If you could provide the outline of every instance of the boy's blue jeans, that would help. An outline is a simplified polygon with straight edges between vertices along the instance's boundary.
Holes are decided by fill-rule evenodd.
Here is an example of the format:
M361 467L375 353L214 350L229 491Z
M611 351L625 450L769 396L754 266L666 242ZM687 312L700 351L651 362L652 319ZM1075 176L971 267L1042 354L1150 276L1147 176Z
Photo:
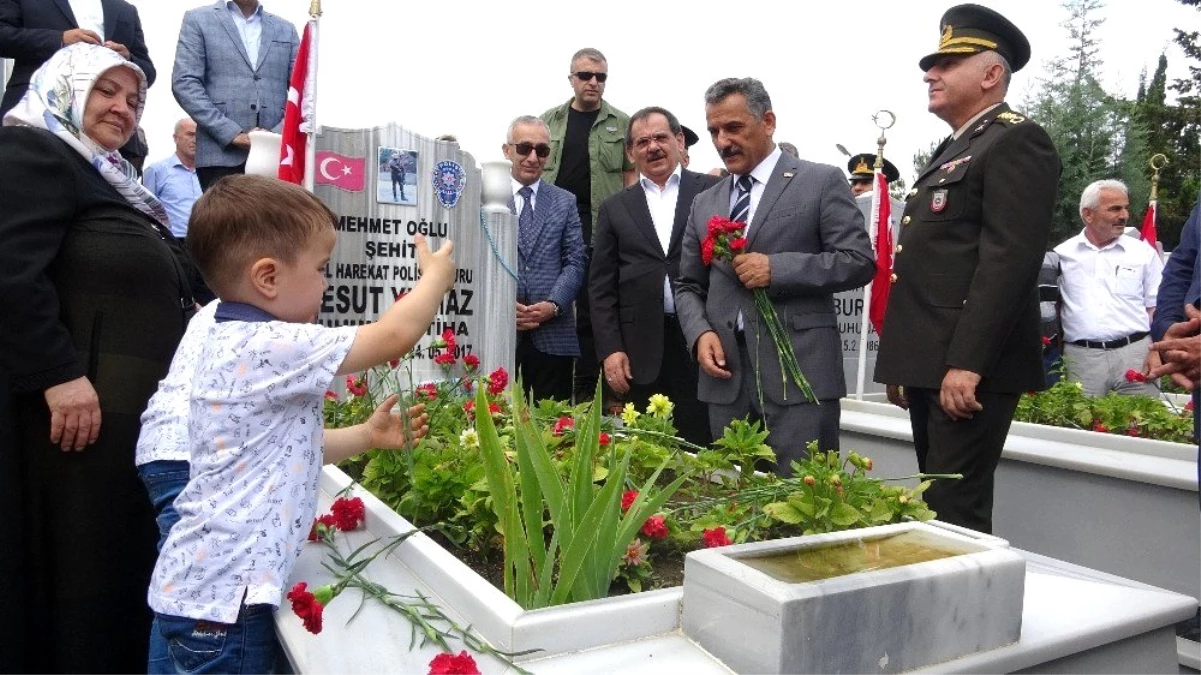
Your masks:
M243 606L235 623L228 624L155 613L155 629L151 635L147 673L151 675L204 673L273 673L277 648L273 619L274 607L267 604Z
M180 460L157 460L138 466L139 475L146 488L154 508L160 535L157 547L160 552L172 526L180 519L173 502L187 484L189 475L189 462Z

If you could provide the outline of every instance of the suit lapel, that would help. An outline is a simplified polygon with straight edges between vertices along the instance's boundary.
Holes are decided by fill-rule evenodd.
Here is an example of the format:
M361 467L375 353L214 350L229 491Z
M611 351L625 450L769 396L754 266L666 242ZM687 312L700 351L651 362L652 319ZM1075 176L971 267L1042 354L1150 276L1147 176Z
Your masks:
M756 207L747 242L747 251L752 246L759 233L763 229L762 225L774 204L782 194L785 188L789 185L799 168L796 160L786 153L782 153L767 183Z
M61 12L70 24L75 27L78 27L78 23L69 4L69 0L54 0L54 4Z
M623 191L622 196L622 202L636 227L648 241L649 246L663 255L664 254L649 208L644 190L639 182Z
M104 40L113 40L114 31L120 11L120 7L115 0L102 0L102 8L104 20Z
M228 35L230 39L248 67L254 70L255 66L250 63L249 57L233 19L229 14L228 8L224 4L220 3L213 7L218 16L218 21Z
M275 42L274 38L279 26L273 21L269 20L268 16L264 10L261 15L262 28L258 53L258 62L254 68L257 71L263 64L271 47ZM289 64L290 67L295 64Z
M671 259L679 254L679 250L683 237L683 232L687 226L692 204L697 194L699 194L700 175L684 169L682 172L672 230L669 242L669 247L666 258Z

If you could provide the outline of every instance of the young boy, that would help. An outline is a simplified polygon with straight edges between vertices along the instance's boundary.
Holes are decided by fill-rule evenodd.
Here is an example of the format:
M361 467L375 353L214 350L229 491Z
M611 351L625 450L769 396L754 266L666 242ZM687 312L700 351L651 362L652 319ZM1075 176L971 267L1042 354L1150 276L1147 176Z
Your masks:
M189 225L189 247L207 282L221 300L194 369L187 423L190 449L190 480L175 502L179 518L162 549L147 596L159 627L150 647L149 673L270 672L274 664L275 642L272 616L315 516L318 475L323 462L335 462L374 447L404 448L406 428L388 412L398 399L390 396L366 424L322 433L323 396L335 375L358 372L406 354L426 331L454 277L451 242L433 254L422 236L414 240L422 276L413 290L370 325L332 329L314 324L326 287L324 272L335 242L335 215L310 193L290 183L253 176L232 176L219 181L196 202ZM428 431L423 414L414 419L412 435L419 438Z

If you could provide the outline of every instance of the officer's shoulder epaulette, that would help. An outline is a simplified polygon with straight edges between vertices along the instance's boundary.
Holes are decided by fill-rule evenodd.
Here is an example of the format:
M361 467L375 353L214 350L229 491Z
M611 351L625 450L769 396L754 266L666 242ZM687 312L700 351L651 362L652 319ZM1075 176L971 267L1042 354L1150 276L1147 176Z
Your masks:
M997 115L995 119L1000 122L1007 125L1016 125L1026 121L1026 117L1012 111L1006 111Z

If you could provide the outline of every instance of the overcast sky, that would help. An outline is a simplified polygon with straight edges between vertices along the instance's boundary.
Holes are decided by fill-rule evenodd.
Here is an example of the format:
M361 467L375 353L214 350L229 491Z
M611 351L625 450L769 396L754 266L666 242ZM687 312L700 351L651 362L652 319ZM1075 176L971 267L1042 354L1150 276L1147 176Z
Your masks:
M950 132L946 125L926 111L926 95L917 60L937 47L939 18L951 2L872 0L852 2L668 2L616 0L598 4L537 0L517 2L403 2L392 0L324 0L321 27L318 106L319 123L326 126L367 127L394 121L426 137L452 132L477 161L498 160L508 122L520 114L538 114L572 96L567 77L571 53L584 46L596 47L608 56L610 78L604 98L627 113L649 105L665 106L703 137L692 149L693 168L704 171L721 164L704 131L703 91L722 77L754 76L764 82L779 120L775 140L795 143L806 160L845 165L834 143L843 143L852 153L874 151L877 133L870 116L886 108L898 117L885 151L907 180L912 178L912 154ZM1099 13L1106 19L1099 31L1106 89L1133 96L1141 69L1153 70L1161 51L1169 56L1169 79L1186 75L1184 55L1172 42L1172 27L1201 27L1201 13L1174 0L1111 0ZM171 127L182 114L170 92L171 71L182 14L201 3L188 0L130 0L138 7L151 56L159 72L143 121L154 160L172 153ZM1032 63L1015 75L1008 100L1017 107L1044 71L1045 62L1066 52L1065 9L1042 0L984 0L1019 26L1032 43ZM304 28L310 0L268 0L263 7Z

